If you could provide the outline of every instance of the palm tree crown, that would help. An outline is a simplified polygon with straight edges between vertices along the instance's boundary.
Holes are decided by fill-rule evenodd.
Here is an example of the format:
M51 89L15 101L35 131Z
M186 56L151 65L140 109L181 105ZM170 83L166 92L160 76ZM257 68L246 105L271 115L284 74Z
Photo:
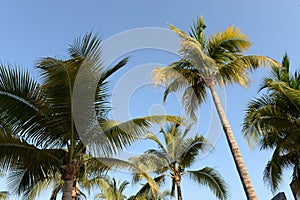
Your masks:
M174 194L176 185L178 200L182 199L181 188L181 178L188 175L190 179L200 184L208 186L216 196L219 199L227 199L227 194L228 196L226 185L217 171L211 168L207 167L199 170L191 171L186 170L194 164L199 154L207 148L207 142L203 136L196 135L193 137L188 137L189 128L183 131L176 123L168 126L165 130L163 128L161 131L163 138L162 142L155 134L148 134L146 138L152 140L158 145L158 149L150 149L140 156L131 158L131 160L139 166L143 166L147 169L163 176L170 176L172 180L172 187L171 194ZM168 171L170 175L166 174Z
M268 184L273 192L279 189L282 178L283 169L292 167L293 171L291 185L292 190L296 199L300 197L300 178L299 174L300 170L299 166L300 162L300 134L299 130L300 122L300 73L296 72L293 76L289 73L289 60L287 55L285 55L282 62L282 68L273 68L272 72L272 76L264 79L264 83L261 89L267 89L268 93L250 102L247 108L244 120L243 131L245 136L248 140L250 145L254 144L258 144L261 149L273 149L273 154L266 167L264 173L264 179Z
M111 155L126 146L131 144L143 134L152 123L159 123L166 120L173 120L177 121L178 117L166 116L154 116L134 119L127 122L119 122L108 119L107 115L110 109L107 103L109 95L107 89L107 80L109 76L125 65L128 59L123 59L111 68L105 68L101 63L101 39L89 33L76 39L69 49L70 58L66 60L61 60L53 58L46 58L40 59L35 68L38 70L41 80L38 81L30 76L30 74L15 67L0 66L0 124L3 128L0 132L0 156L2 167L10 169L9 181L13 192L23 193L27 198L37 185L43 185L41 182L55 180L58 173L64 183L62 188L59 182L53 194L57 194L57 187L63 190L63 200L71 200L76 194L76 184L82 176L91 178L99 176L103 170L107 170L111 167L91 155L91 150L95 149L103 156ZM86 105L74 105L74 90L76 78L80 75L80 70L86 70L91 77L87 76L85 81L89 83L93 78L97 80L96 85L95 97L88 108L97 113L94 121L83 123L79 126L75 126L74 111ZM79 134L79 129L94 130L94 126L101 127L102 133L96 132L88 133L88 141ZM85 95L75 97L86 99ZM89 88L80 88L84 90Z

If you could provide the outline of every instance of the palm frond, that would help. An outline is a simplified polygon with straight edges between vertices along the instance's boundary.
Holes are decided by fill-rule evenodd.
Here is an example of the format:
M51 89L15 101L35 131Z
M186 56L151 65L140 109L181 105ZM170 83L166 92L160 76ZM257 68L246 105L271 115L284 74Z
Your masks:
M98 37L97 35L93 35L93 34L94 33L90 32L81 37L78 37L68 49L69 53L72 58L80 58L84 59L89 62L92 62L92 65L88 66L91 67L98 68L99 71L101 67L101 55L100 57L101 51L101 41Z
M102 83L104 81L114 73L126 65L129 59L129 57L127 57L125 58L120 61L114 66L112 68L108 69L101 73L101 76L99 80L99 83Z
M215 58L221 57L217 54L230 53L240 53L245 51L251 46L251 42L249 41L247 36L245 34L241 33L238 27L230 26L229 27L224 30L226 31L221 32L216 33L218 34L212 34L209 39L208 49L210 57L216 60L219 60ZM218 64L221 61L217 61Z
M194 69L192 65L186 60L182 60L173 63L168 67L160 68L156 68L153 72L153 79L156 84L162 84L166 87L163 100L165 102L167 97L170 93L179 91L184 90L181 103L186 112L191 118L191 119L196 120L196 112L200 104L205 100L206 96L206 87L205 82L203 76Z
M137 166L145 171L158 173L162 173L166 171L169 167L170 159L169 161L168 155L160 151L152 150L148 150L143 154L139 156L130 158L130 161Z
M152 133L148 133L145 138L153 141L157 144L160 150L166 152L166 151L163 144L156 135Z
M121 182L119 181L117 182L114 177L113 179L101 179L98 184L102 193L98 194L95 195L95 199L102 199L102 198L114 200L123 200L126 198L124 194L123 196L123 192L129 183L130 182L125 181Z
M41 177L48 175L44 174L43 167L48 168L45 166L54 166L49 169L59 167L61 163L61 158L65 156L66 152L62 149L40 149L20 139L15 137L6 136L0 135L0 158L2 161L2 167L8 168L12 166L18 165L16 166L24 165L28 169L36 167L41 169L40 173ZM38 165L35 163L41 163Z
M159 198L160 199L159 197L164 196L164 193L159 192L158 194L153 194L150 186L149 183L145 183L147 184L143 184L141 189L139 189L137 193L133 196L131 198L135 200L150 199L155 199L155 197ZM156 183L159 187L160 186L165 183L165 175L162 175L158 176L153 179Z
M63 183L59 174L60 173L56 173L53 177L49 178L50 179L41 180L31 187L29 188L22 194L23 198L31 199L35 199L36 198L45 190L49 189L54 186L54 191L53 189L52 192L52 196L56 192L55 190L58 190L55 196L57 195L58 191L62 189ZM51 198L49 199L51 200Z
M279 189L279 186L282 181L282 170L281 166L276 163L276 161L272 160L270 160L266 166L264 172L264 179L265 183L267 183L270 187L273 192L274 192Z
M194 23L193 22L193 26L190 28L191 30L189 34L192 37L198 40L199 44L200 43L203 48L205 48L206 44L206 40L204 30L205 32L206 24L205 26L204 18L202 17L197 17Z
M273 89L279 92L289 99L290 101L295 107L298 111L299 113L300 111L300 90L298 90L291 88L284 82L276 82L269 84L268 88Z
M43 101L43 97L41 93L41 88L37 81L32 78L28 72L24 71L19 68L15 67L9 68L4 66L0 66L0 108L1 114L0 116L1 124L7 128L11 129L13 133L25 138L29 139L37 145L45 144L50 139L50 135L42 137L40 134L34 134L34 132L39 133L44 132L44 128L39 119L44 118L43 113L44 108Z
M97 157L98 160L103 163L110 168L115 169L119 169L128 170L134 173L137 173L144 177L145 179L149 184L153 192L158 192L159 190L159 189L156 183L151 177L148 173L148 172L141 168L137 165L134 163L114 158L104 157Z
M190 167L195 161L200 152L204 152L206 151L208 146L209 146L208 142L203 136L199 136L197 135L192 138L186 138L186 139L182 141L184 143L185 149L181 156L181 161L179 162L180 166L181 166L184 168Z
M209 188L215 195L218 199L228 199L228 192L227 187L224 181L217 171L216 171L213 169L207 167L197 171L188 171L190 178L196 182L202 185L208 186Z
M103 121L100 125L103 132L99 134L99 129L94 129L85 136L83 137L90 139L84 143L91 145L93 147L92 151L96 154L106 155L107 154L115 154L126 146L131 145L135 141L145 136L148 131L148 128L155 124L161 124L167 121L169 122L173 122L181 124L185 123L182 117L167 115L152 115L154 116L149 116L138 118L133 119L125 122L108 121Z
M240 84L242 86L246 87L250 84L250 80L246 74L248 69L248 71L250 71L259 67L269 66L278 68L280 65L278 62L268 57L264 56L252 55L248 55L250 56L237 56L234 60L227 62L222 65L219 65L218 70L216 74L216 79L219 83L221 85L236 83Z

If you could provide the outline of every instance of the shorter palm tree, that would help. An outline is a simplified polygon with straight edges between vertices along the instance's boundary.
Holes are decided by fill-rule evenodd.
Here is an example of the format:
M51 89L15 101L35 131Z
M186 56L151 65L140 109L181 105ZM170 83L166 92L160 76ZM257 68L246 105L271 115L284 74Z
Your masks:
M196 135L193 137L187 137L189 130L189 128L182 130L180 126L176 124L169 124L165 130L163 129L160 131L163 135L163 143L155 134L149 133L146 138L153 141L158 145L159 149L150 149L140 156L131 158L131 161L139 166L143 166L154 173L170 177L172 181L171 195L174 195L176 186L178 200L182 200L183 198L181 188L181 179L187 175L189 178L199 184L208 186L218 199L227 199L228 193L226 185L219 173L215 170L208 167L198 170L191 171L185 170L193 165L197 159L196 159L200 152L205 150L208 144L203 136Z
M101 192L100 194L95 194L95 199L115 200L125 200L126 198L126 197L123 193L126 188L129 184L129 182L127 181L116 181L115 177L111 179L107 178L103 178L98 180L98 184L100 188Z

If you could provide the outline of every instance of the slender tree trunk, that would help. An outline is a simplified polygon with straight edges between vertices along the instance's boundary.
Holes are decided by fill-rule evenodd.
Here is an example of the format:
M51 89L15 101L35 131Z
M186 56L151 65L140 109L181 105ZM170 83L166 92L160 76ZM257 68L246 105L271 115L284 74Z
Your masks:
M178 200L182 200L183 199L182 196L181 188L180 181L178 181L177 183L176 181L177 191Z
M177 194L178 200L182 200L184 198L182 198L181 183L181 176L179 172L177 171L174 172L174 177L177 189Z
M248 200L255 200L259 199L257 197L248 173L241 154L237 143L234 136L230 125L226 115L223 109L221 102L213 84L207 86L209 87L215 105L221 122L225 133L226 137L228 143L238 172L245 192Z
M65 180L64 183L62 198L62 200L70 200L74 199L73 196L73 192L74 194L75 188L73 187L74 183L74 180Z
M74 200L76 196L76 179L78 174L78 170L80 166L80 162L74 159L72 162L62 166L62 177L64 181L64 185L63 189L62 200Z

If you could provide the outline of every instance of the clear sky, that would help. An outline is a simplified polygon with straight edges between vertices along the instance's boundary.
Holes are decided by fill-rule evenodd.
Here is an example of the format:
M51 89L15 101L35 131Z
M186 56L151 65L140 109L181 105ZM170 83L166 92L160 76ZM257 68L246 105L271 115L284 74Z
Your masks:
M300 49L300 0L291 0L287 1L277 0L255 0L249 1L227 0L213 0L209 1L199 0L154 0L150 1L136 0L119 1L115 0L106 1L88 0L82 1L72 0L29 0L25 1L17 0L1 1L0 12L1 35L0 40L0 63L16 65L32 70L38 58L46 57L67 58L67 47L75 38L92 30L100 35L104 41L116 34L136 28L152 27L167 28L167 23L172 23L186 32L197 16L203 16L207 26L206 35L219 31L223 31L227 26L232 25L238 26L249 38L254 43L248 54L254 54L267 55L281 62L284 52L288 53L291 63L291 71L299 69L300 63L299 53ZM149 78L145 71L150 72L155 66L164 65L176 60L177 56L171 53L155 49L142 49L138 51L126 52L131 58L126 68L117 73L112 80L113 99L117 101L122 97L126 97L123 106L130 115L130 117L134 117L156 113L180 114L180 109L175 96L171 96L170 103L162 105L162 91L153 89L145 84ZM263 171L271 152L260 151L256 148L250 150L246 141L242 136L241 129L244 110L248 101L256 96L262 78L268 74L268 69L257 71L251 74L252 82L251 88L245 89L235 85L228 87L224 90L220 90L226 111L242 153L255 189L260 200L270 200L273 195L262 180ZM213 138L219 138L215 142L214 151L195 164L194 169L206 166L215 167L222 175L228 184L232 200L241 200L246 199L223 133L218 137L218 132ZM200 133L211 136L211 130L217 125L211 113L213 109L208 98L208 102L201 107L197 129ZM184 180L182 188L184 199L215 199L209 190ZM285 191L288 199L293 199L288 186L291 174L288 170L280 191ZM140 147L135 147L127 152L142 151L147 150ZM136 77L130 77L138 69L142 69ZM120 87L125 93L120 95L117 91ZM130 83L139 86L133 89L129 87ZM157 38L159 42L165 42L153 35L152 41ZM114 117L118 118L120 113L116 110ZM137 43L132 38L126 43ZM135 189L129 188L128 194ZM146 78L140 80L141 76Z

